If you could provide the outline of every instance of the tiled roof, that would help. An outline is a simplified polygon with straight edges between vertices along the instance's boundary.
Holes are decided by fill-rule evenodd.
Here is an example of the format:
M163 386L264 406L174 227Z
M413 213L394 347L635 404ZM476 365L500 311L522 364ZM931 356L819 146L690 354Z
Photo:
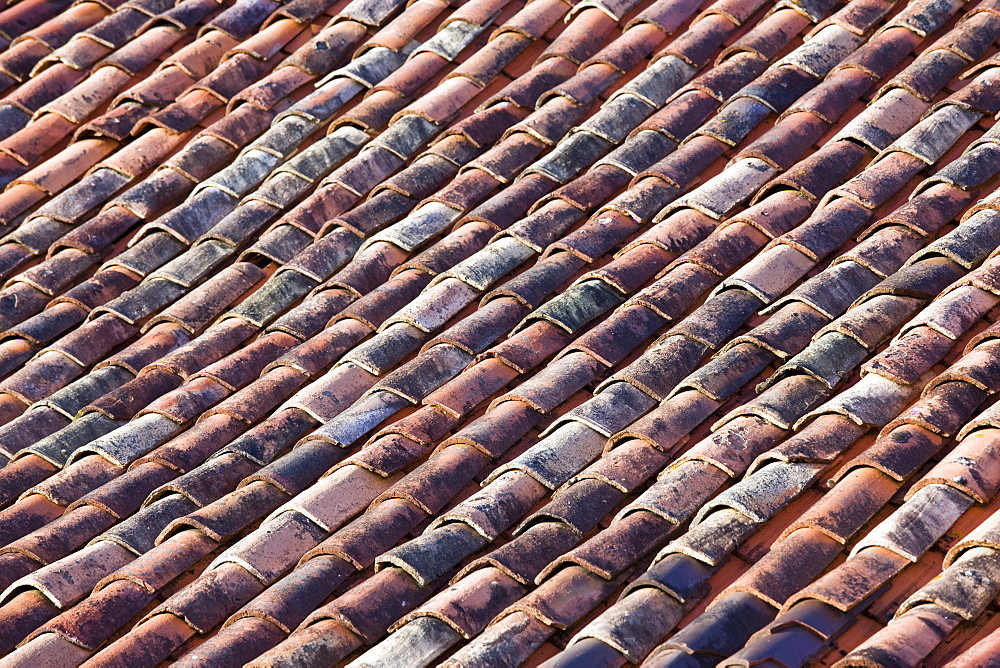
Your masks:
M1000 0L716 0L410 0L8 0L0 14L0 516L0 667L81 666L523 666L1000 666L1000 408L992 398L1000 387L1000 125Z

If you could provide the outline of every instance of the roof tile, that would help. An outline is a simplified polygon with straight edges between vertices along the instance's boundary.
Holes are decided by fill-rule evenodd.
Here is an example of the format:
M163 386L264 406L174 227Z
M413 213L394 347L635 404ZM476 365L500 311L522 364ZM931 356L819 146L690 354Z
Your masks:
M971 417L992 386L990 361L992 286L991 199L972 206L955 232L942 235L992 178L990 62L979 65L995 22L988 9L914 3L892 20L886 3L849 3L828 21L826 5L784 3L763 17L760 4L715 3L680 30L697 8L689 3L581 5L561 32L554 24L569 6L474 3L455 12L437 2L353 6L245 1L213 18L214 5L191 0L175 7L74 6L82 22L44 44L31 36L14 45L38 72L8 95L8 166L5 311L4 456L18 455L0 471L11 545L54 563L70 563L86 540L143 555L153 569L180 547L182 564L146 589L128 579L71 594L61 615L95 606L87 642L97 661L209 657L251 663L317 650L329 662L386 660L416 642L424 660L523 662L539 663L677 659L777 657L795 663L822 652L834 632L842 649L892 647L893 634L872 631L897 602L885 600L874 618L856 618L871 600L854 597L847 615L805 594L843 545L877 516L890 528L862 539L916 557L929 542L904 528L931 521L912 500L930 493L992 504L991 474L978 450L921 479L899 512L886 507L899 485L959 436L961 453L995 422L990 411ZM11 645L39 628L13 659L65 651L50 619L60 612L21 594L0 610L15 621ZM29 117L17 106L53 84L65 101L97 92L93 105ZM659 556L647 576L634 571L692 515L706 518ZM863 571L870 546L830 573L859 568L877 593L894 579ZM104 152L76 171L45 173L64 159L101 145ZM43 566L24 552L7 552L8 573L17 578ZM590 623L594 609L620 586L618 578L639 584ZM822 498L813 486L844 460L838 486ZM122 632L152 598L169 602L129 632ZM445 107L428 85L442 80L457 88ZM389 607L392 590L431 599ZM765 555L752 569L729 557L753 534L738 556ZM234 545L236 537L281 506L287 509ZM867 89L902 67L871 104ZM391 20L341 71L350 50ZM781 363L756 396L747 385ZM948 83L971 65L979 67L965 86ZM822 24L800 49L796 36L813 22ZM702 642L724 624L724 646ZM357 503L329 514L330 502L349 497ZM92 409L126 400L110 417ZM834 584L827 600L852 599ZM823 549L807 559L795 542ZM919 650L935 657L940 635ZM729 123L740 107L759 113ZM100 460L106 477L86 474ZM863 433L886 425L874 443ZM892 209L916 185L911 203ZM771 475L802 470L802 480Z

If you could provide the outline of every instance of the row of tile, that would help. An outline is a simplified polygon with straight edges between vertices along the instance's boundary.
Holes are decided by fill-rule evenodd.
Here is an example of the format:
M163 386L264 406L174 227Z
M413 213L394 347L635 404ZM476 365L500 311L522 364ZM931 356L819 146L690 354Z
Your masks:
M497 13L509 10L490 2L461 8L479 21L458 19L443 26L435 49L460 49L466 43L483 56L460 64L442 83L443 93L414 94L430 79L446 72L440 51L373 45L325 83L327 97L297 104L218 175L210 167L181 206L142 230L128 264L175 240L176 262L136 271L117 258L97 274L133 272L133 280L63 321L76 343L15 329L15 340L52 347L4 382L13 420L3 429L14 462L0 471L11 500L5 557L15 578L31 571L0 610L18 623L10 642L43 625L13 659L36 660L41 655L82 662L108 635L141 611L144 622L93 658L147 661L172 655L196 635L220 630L184 658L217 662L337 659L374 642L395 622L400 629L361 663L420 645L429 663L464 640L532 589L543 567L579 542L599 518L565 518L594 502L611 509L676 453L685 426L662 417L683 406L694 426L774 362L797 357L806 337L893 271L989 179L990 139L953 166L913 207L940 206L940 220L900 223L874 232L788 303L777 301L811 267L868 221L871 213L991 109L989 68L923 122L887 148L935 99L938 90L988 45L993 16L986 5L894 79L888 90L801 167L792 167L809 145L958 6L911 7L851 56L890 5L854 2L823 24L808 43L765 71L784 43L828 10L816 6L778 7L723 53L713 69L691 78L730 34L751 18L717 3L643 68L672 18L679 25L697 9L692 3L659 3L641 12L621 37L592 58L580 35L610 34L629 7L584 7L531 70L458 125L448 127L461 106L488 94L481 91L569 7L511 13L486 44L477 48L475 31ZM432 586L512 527L554 488L571 483L494 555L467 567L453 589L396 623L438 587ZM720 290L645 355L616 373L594 398L564 417L583 388L604 378L644 342L678 321L697 294L721 283ZM541 444L492 471L489 486L441 515L471 482L523 448L518 436L557 417ZM514 615L551 605L560 587L547 585L585 559L574 551ZM356 107L317 118L308 103L341 106L378 64L399 68L365 82L371 93ZM615 531L646 533L634 549L665 539L646 519L599 534L592 547L615 543ZM376 575L312 613L299 632L287 634L350 576L376 563ZM494 624L454 661L493 661ZM552 630L552 620L510 637L523 658ZM759 306L775 303L768 325L726 342ZM735 160L720 176L696 188L698 173L729 151ZM859 178L835 188L866 155L856 144L885 151ZM828 362L831 329L800 353ZM620 577L576 585L595 596L612 592ZM635 233L640 223L658 222L608 263L604 257ZM739 149L772 112L786 112L773 129ZM608 437L648 411L589 469ZM66 369L63 381L39 387L57 359ZM261 527L218 555L218 550L271 511ZM113 330L119 338L86 358L79 355ZM861 321L834 322L857 337L872 335ZM927 262L902 281L910 291L926 277ZM130 354L100 359L139 332ZM403 13L424 16L444 8L416 2ZM80 619L109 619L84 640ZM743 471L698 474L716 486ZM722 350L718 360L689 376L708 350ZM427 533L389 549L436 515ZM531 554L533 572L504 569ZM332 119L330 134L308 145L317 127ZM764 184L756 205L737 215L736 210ZM608 101L581 124L602 89ZM505 283L506 275L539 257L535 266ZM957 257L968 250L962 243L943 247ZM174 581L192 565L202 575ZM123 235L141 219L118 222ZM59 579L69 571L77 582L71 588Z
M592 509L600 504L610 509L619 499L640 484L644 478L668 461L668 454L659 452L654 448L669 449L678 445L677 440L692 429L696 420L706 417L739 386L732 381L746 382L762 371L775 356L773 345L766 347L752 344L748 341L759 341L762 336L752 333L737 340L715 360L693 376L680 381L671 391L672 382L667 380L666 391L661 390L661 397L667 395L663 406L648 419L634 424L617 438L632 438L637 440L623 442L632 446L621 452L609 451L611 456L603 458L589 470L576 477L565 491L553 501L551 510L546 507L537 513L539 524L528 523L528 531L522 534L525 543L537 546L546 542L537 540L542 533L551 534L556 527L563 529L566 534L581 536L588 532L598 518L591 518ZM592 569L609 581L619 574L630 560L642 555L643 547L649 549L647 541L665 538L647 523L640 520L627 529L636 533L623 536L612 530L607 534L601 534L600 543L590 543L582 551L585 555L571 551L548 566L543 574L543 578L560 566L585 564L580 570ZM538 641L545 628L538 623L553 625L545 616L552 614L550 609L539 610L556 592L569 590L573 575L572 566L561 578L557 575L550 583L552 587L544 592L540 591L508 609L512 619L497 623L492 633L483 637L480 651L511 652L513 647L506 640L512 636L511 629L522 628L529 619L535 628L523 633L525 643ZM679 344L691 345L686 341L693 339L682 323L680 331L685 334L676 336L671 349L667 348L661 359L669 362L658 369L659 373L649 375L662 380L667 370L683 377L683 371L673 372L681 358L677 352L686 352ZM686 512L692 512L715 491L724 478L720 479L709 470L705 473L704 492L685 499ZM660 490L668 499L682 493L690 495L694 480L678 473L678 479L670 481L672 485ZM673 516L669 522L658 517L659 532L668 531L672 527L683 523L684 514ZM774 324L773 318L767 322L774 328L763 332L769 335L765 341L780 341L786 346L793 342L773 335L780 330L780 321ZM711 300L704 307L708 313L724 313L729 319L739 314L739 310L733 307L712 309ZM463 663L473 661L474 644L459 652ZM603 585L592 584L590 588L596 604L602 597ZM739 294L736 290L717 292L716 297L720 299L730 299ZM719 328L717 320L714 327L699 327L696 332L717 332ZM587 508L587 517L579 518L579 510L567 517L571 509ZM552 559L568 548L565 544L553 549ZM757 295L764 295L770 301L773 297L752 284ZM583 615L587 610L580 610L581 603L576 600L574 614ZM733 439L731 434L722 434L719 440L719 444L726 444L728 438ZM767 275L770 279L781 274L774 270L775 262ZM795 327L803 327L801 308ZM612 570L606 562L610 558L619 564ZM937 125L937 120L929 121L922 131ZM635 552L622 550L622 545L632 545ZM615 425L607 430L613 432L621 429L622 425ZM502 549L506 558L512 551L506 546ZM503 650L498 647L500 637L505 639ZM744 426L740 439L734 439L738 443L746 437ZM574 582L581 589L586 588L586 583ZM537 531L538 535L528 538L528 532ZM732 281L732 287L742 286L740 282ZM637 466L638 461L649 462L644 466ZM567 524L577 531L565 531ZM854 182L863 183L862 176ZM751 309L761 304L757 300ZM785 355L795 352L785 349ZM860 221L854 219L855 229ZM542 556L541 561L547 561L548 557ZM726 388L727 382L735 386ZM595 565L594 560L605 563ZM665 343L674 337L666 337ZM622 532L627 530L623 527L618 527ZM960 127L956 130L960 132L965 128ZM826 206L819 211L826 212ZM794 281L794 274L788 285ZM782 248L778 245L771 248Z

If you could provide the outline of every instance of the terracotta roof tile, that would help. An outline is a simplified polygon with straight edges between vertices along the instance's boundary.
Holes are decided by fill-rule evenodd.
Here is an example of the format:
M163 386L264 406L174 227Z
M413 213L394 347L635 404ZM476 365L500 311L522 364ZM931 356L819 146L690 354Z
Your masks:
M994 3L779 2L469 2L465 4L243 0L47 5L23 0L0 12L2 172L0 289L0 561L3 565L0 648L12 663L127 663L557 665L781 662L857 665L979 659L989 652L997 478L993 470L996 300L995 111Z

